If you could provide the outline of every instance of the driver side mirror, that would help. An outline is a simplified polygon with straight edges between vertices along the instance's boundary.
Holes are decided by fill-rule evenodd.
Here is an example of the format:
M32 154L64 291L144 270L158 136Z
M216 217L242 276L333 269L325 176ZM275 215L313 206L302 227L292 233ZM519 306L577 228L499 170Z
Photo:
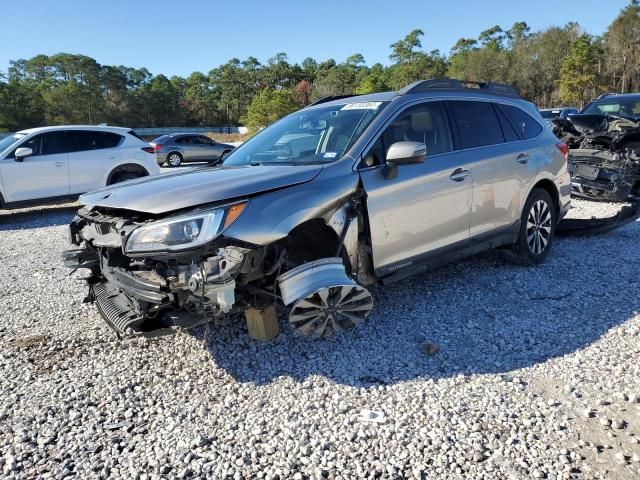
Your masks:
M27 157L33 155L33 151L31 148L23 147L19 147L15 152L15 161L20 162L21 162Z
M400 141L392 144L387 153L386 158L387 163L383 169L382 173L386 179L392 179L397 177L397 169L399 165L412 164L416 164L424 162L426 158L426 145L420 142L406 141Z

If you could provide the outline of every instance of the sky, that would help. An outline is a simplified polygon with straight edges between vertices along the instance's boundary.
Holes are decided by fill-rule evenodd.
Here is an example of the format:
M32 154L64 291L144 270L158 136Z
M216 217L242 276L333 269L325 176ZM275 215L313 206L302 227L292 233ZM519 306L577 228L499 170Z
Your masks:
M292 64L310 56L320 61L333 57L338 63L354 53L362 53L368 65L378 62L389 65L390 45L418 27L425 33L422 41L424 50L439 49L445 55L460 37L475 38L482 31L496 24L507 29L517 21L526 21L534 31L576 20L589 34L601 34L630 0L475 0L438 1L424 0L322 0L306 1L264 0L224 0L0 0L0 17L4 21L0 33L0 72L7 70L10 61L42 54L50 55L61 52L88 55L104 65L122 65L139 68L144 67L154 74L187 76L194 71L206 72L235 57L241 60L253 55L262 63L279 52L285 52Z

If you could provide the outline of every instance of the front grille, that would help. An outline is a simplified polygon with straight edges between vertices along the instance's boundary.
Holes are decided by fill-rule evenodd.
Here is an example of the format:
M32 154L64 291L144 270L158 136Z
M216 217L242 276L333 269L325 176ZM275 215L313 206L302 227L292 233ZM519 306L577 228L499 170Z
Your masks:
M109 223L96 223L95 226L96 231L100 234L103 235L109 234L112 230L112 225Z
M128 330L141 323L143 318L135 312L126 307L119 294L115 294L110 292L105 283L98 283L91 286L92 290L98 309L105 320L118 335L128 333Z

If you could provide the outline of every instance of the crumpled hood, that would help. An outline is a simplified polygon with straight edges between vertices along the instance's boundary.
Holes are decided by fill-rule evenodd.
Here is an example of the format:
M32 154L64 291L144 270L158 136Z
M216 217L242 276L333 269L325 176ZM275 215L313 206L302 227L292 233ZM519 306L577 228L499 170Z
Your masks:
M262 166L208 167L142 178L107 187L84 194L79 198L82 204L118 209L123 209L152 214L160 214L181 209L253 195L262 192L286 187L310 181L321 171L322 167L318 165L296 166Z

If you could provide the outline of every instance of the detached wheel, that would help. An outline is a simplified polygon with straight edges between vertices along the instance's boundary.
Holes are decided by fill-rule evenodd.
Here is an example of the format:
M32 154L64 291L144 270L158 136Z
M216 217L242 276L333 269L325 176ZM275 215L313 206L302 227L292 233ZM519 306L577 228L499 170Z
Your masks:
M336 333L348 330L365 321L373 307L373 301L370 293L358 284L322 288L297 301L293 306L290 313L289 322L300 334L314 338L326 338Z
M557 218L557 213L553 200L546 190L538 188L533 190L526 202L521 218L518 240L505 254L508 261L516 264L530 266L541 264L549 254L553 243Z
M175 167L179 167L181 164L183 159L180 153L175 152L171 152L167 157L167 162L169 166L175 168Z

